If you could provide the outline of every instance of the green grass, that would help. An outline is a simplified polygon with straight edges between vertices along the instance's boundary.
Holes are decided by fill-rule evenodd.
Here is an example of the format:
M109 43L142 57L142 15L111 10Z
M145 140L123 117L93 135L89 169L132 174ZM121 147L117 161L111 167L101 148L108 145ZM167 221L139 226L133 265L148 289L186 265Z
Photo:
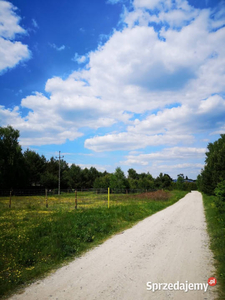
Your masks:
M8 199L0 198L0 251L1 255L0 262L0 296L8 295L13 292L18 288L58 267L63 263L68 261L80 255L92 247L97 245L113 234L129 227L138 221L174 203L185 195L188 192L176 191L172 191L168 200L154 200L138 197L134 195L116 195L112 197L110 210L107 207L107 194L102 202L102 206L96 205L86 204L87 206L80 205L76 211L68 196L58 198L49 203L49 207L45 208L45 200L34 197L15 198L10 210L7 205ZM61 204L53 203L61 200ZM90 194L88 198L92 198Z
M208 196L203 193L203 199L206 215L207 224L207 228L209 233L211 250L213 251L214 257L216 261L216 278L218 283L219 293L219 299L225 299L225 212L219 211L215 204L216 196Z

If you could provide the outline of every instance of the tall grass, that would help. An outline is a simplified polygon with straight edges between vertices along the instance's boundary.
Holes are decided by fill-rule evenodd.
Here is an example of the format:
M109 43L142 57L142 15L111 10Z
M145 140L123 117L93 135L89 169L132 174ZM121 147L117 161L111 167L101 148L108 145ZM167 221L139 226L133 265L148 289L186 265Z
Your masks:
M89 209L85 209L81 206L76 211L72 205L51 205L47 208L34 197L30 197L29 201L22 199L13 199L16 201L10 210L3 199L0 199L1 210L0 215L0 251L1 255L0 264L0 295L8 295L28 282L37 278L57 267L62 263L82 254L83 252L100 243L108 237L115 233L131 226L138 221L174 203L185 195L187 192L177 191L173 191L168 198L153 200L152 199L127 195L118 195L112 200L118 205L113 205L108 210L107 205L97 206L88 205ZM62 202L67 200L60 198Z
M216 267L217 277L216 277L219 287L219 300L225 299L225 212L221 212L215 205L216 200L217 196L208 196L205 194L203 194L203 200L206 214L207 226L210 238L210 242L211 250L213 251L214 257L216 261Z

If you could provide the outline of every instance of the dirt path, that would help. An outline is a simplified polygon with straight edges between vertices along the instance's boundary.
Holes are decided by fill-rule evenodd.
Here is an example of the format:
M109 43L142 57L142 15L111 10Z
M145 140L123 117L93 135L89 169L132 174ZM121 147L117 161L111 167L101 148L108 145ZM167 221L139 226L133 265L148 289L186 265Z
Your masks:
M22 294L15 295L9 300L44 300L48 299L61 300L102 300L115 299L119 300L166 299L214 299L215 287L208 287L206 292L193 290L188 292L171 290L152 291L147 288L147 282L156 283L179 283L207 283L209 277L213 276L212 255L208 248L208 236L206 232L206 227L201 194L197 192L191 192L177 203L154 215L145 219L132 228L127 230L120 234L116 235L80 258L75 259L72 263L58 270L53 274L45 279L37 282L28 287ZM153 288L152 283L148 286ZM161 285L161 289L166 286Z

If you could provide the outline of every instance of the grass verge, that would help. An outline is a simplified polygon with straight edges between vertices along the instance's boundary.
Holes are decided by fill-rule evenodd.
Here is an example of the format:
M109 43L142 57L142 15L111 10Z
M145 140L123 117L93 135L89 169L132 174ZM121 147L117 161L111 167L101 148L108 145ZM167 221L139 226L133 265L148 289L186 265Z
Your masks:
M218 285L219 299L225 299L225 213L220 211L216 206L215 203L217 196L209 196L203 193L203 199L205 210L207 223L207 227L210 238L210 245L213 252L216 263L215 267L216 267L216 277Z
M107 207L95 207L87 209L69 210L51 210L36 208L32 206L12 209L5 208L1 210L0 217L0 251L1 255L0 264L0 296L7 296L16 291L17 288L22 287L33 280L60 266L61 264L70 260L80 255L92 247L97 245L113 234L130 227L135 223L157 212L174 203L184 196L187 192L181 191L171 191L169 199L158 200L145 199L145 201L138 201L129 196L129 201L126 201L126 205L111 206L109 210Z

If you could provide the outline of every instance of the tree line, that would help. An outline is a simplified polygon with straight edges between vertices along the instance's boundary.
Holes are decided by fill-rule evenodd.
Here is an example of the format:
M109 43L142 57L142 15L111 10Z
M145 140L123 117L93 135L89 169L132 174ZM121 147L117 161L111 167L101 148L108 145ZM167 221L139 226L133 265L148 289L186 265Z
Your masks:
M205 165L201 172L197 178L197 185L199 190L209 195L216 195L217 197L216 204L221 211L225 212L225 134L221 134L219 139L213 143L209 143L207 147L208 151L206 153Z
M46 188L50 189L58 187L59 171L59 160L53 157L47 160L44 155L40 155L34 151L28 149L23 152L21 147L18 141L19 137L19 131L10 126L5 127L0 127L0 189L10 189L36 187L40 186ZM61 189L101 188L124 189L143 189L147 190L160 189L171 189L176 188L190 190L196 187L194 183L189 183L185 182L183 174L178 175L177 183L174 183L171 177L167 174L160 173L158 177L154 178L150 173L138 173L132 168L128 170L127 178L119 166L114 173L102 172L98 171L95 167L81 169L81 167L75 164L68 165L67 161L60 159L60 185Z

